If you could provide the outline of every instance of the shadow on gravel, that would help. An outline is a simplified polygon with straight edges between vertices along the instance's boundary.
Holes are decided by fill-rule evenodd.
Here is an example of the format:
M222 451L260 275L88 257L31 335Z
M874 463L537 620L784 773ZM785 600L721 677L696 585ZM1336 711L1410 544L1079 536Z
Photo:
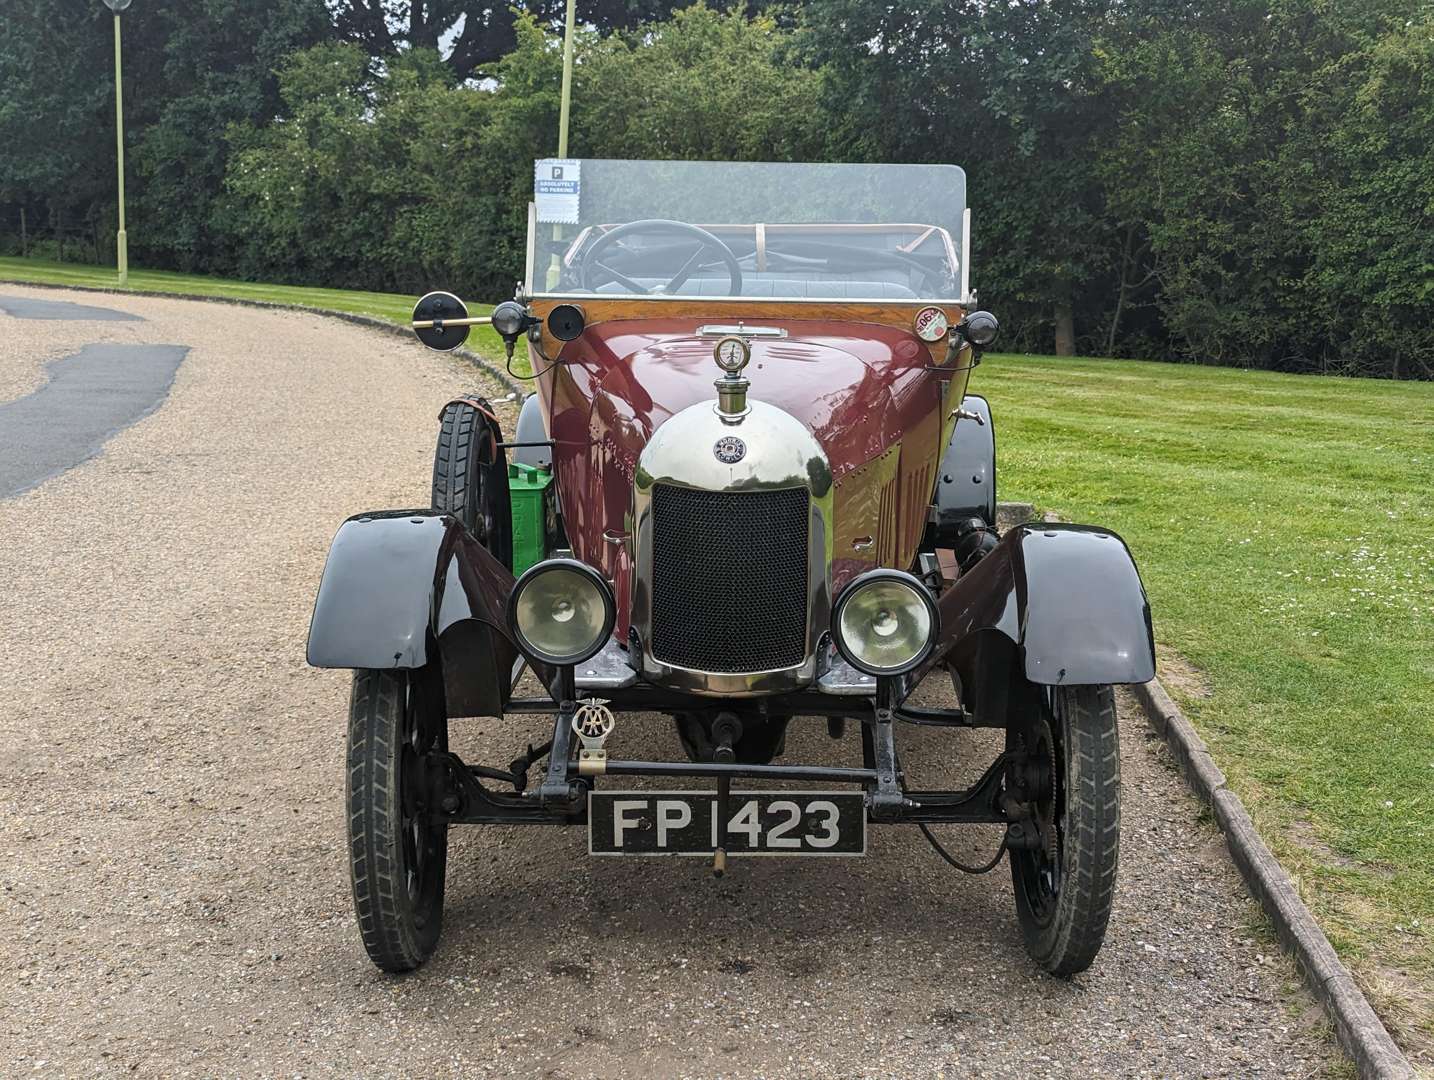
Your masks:
M181 362L189 351L187 346L94 344L48 365L49 381L36 392L12 402L0 404L0 498L8 498L28 490L92 457L112 436L152 412L165 397Z
M704 939L710 963L741 974L744 968L780 978L803 978L866 953L873 937L896 933L913 940L944 941L953 934L957 917L967 948L1026 965L1016 928L1009 876L1004 861L989 875L973 878L949 872L911 826L870 826L866 858L808 859L733 858L726 877L716 879L706 858L588 859L586 828L488 827L482 837L461 829L452 833L446 918L452 936L444 945L463 942L477 928L485 940L516 950L524 940L548 937L604 942L604 949L682 952ZM979 774L1001 747L994 735L902 726L897 742L906 759L920 764L921 783L963 786ZM824 719L801 717L791 723L784 760L827 765L860 765L860 745L855 724L840 742L827 738ZM620 738L656 757L684 757L665 717L624 717ZM996 827L946 827L935 830L957 857L985 862L1001 839ZM703 786L700 782L624 779L621 787L677 790ZM550 721L535 719L531 731L501 733L515 745L534 737ZM485 739L465 731L476 747ZM487 750L495 761L508 752Z
M441 1043L444 1062L471 1054L507 1074L561 1078L651 1076L885 1077L1134 1076L1308 1077L1321 1074L1331 1056L1324 1036L1294 1020L1277 971L1247 928L1255 912L1228 862L1203 856L1219 847L1175 773L1145 748L1146 734L1125 711L1122 869L1109 939L1093 969L1066 981L1047 976L1024 954L1006 866L978 879L958 874L941 862L911 826L872 826L866 859L732 859L726 878L714 879L706 860L693 858L588 859L585 830L513 826L452 831L443 944L421 973L397 980L367 972L347 914L331 922L335 982L349 982L366 1015L402 1031L406 1046ZM1000 748L997 732L946 732L903 725L897 732L897 751L919 784L968 784ZM468 760L503 763L551 729L551 718L512 715L502 720L455 721L452 747ZM784 760L826 765L858 763L859 739L830 740L821 719L798 718L789 729ZM670 721L650 715L621 717L609 749L623 756L682 757ZM972 863L988 859L999 839L998 829L946 827L938 831L954 855ZM917 697L921 704L951 704L950 690L934 679ZM622 779L621 787L690 787L697 783Z

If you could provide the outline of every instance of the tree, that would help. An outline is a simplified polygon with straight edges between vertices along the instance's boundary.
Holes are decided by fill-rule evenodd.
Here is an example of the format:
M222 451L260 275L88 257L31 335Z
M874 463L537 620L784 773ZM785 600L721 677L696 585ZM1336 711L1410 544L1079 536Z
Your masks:
M145 0L124 16L124 71L132 258L137 262L195 268L223 267L225 257L213 228L225 165L224 126L240 119L268 119L279 106L273 69L286 53L330 33L322 0ZM5 0L4 33L0 33L0 146L0 200L40 208L67 220L105 221L104 239L110 241L115 218L113 62L109 12L101 5L83 0Z
M1100 111L1092 41L1111 4L1084 0L993 5L974 0L925 0L903 5L876 5L857 0L812 0L801 7L802 43L808 61L829 69L835 157L893 161L948 162L962 165L968 173L968 198L975 210L977 284L1017 318L1011 320L1018 344L1072 351L1078 333L1087 338L1097 330L1102 309L1095 286L1111 263L1117 236L1104 216L1092 150L1108 132L1108 118Z
M1196 8L1145 0L1104 31L1097 49L1102 68L1104 106L1119 123L1100 151L1102 183L1115 216L1144 236L1147 265L1159 285L1154 298L1171 352L1190 359L1292 370L1394 375L1427 369L1434 349L1428 313L1434 292L1434 236L1431 213L1430 23L1411 24L1406 4L1390 0L1341 7L1318 0L1229 0ZM1360 333L1351 333L1351 311L1359 312Z
M1434 156L1434 11L1421 20L1394 25L1354 58L1343 57L1321 73L1328 106L1301 141L1325 167L1310 185L1309 198L1298 207L1303 244L1312 253L1299 300L1303 309L1321 311L1319 344L1335 353L1339 366L1362 374L1434 379Z
M917 0L899 5L840 0L677 10L664 0L582 0L574 82L572 153L582 156L952 162L966 167L975 219L975 285L1003 315L1015 348L1098 351L1296 370L1430 377L1434 369L1434 17L1404 0L1210 0ZM503 296L523 263L533 159L556 152L563 0L532 0L519 10L462 0L144 0L125 21L132 253L150 264L415 291L434 285ZM110 245L114 183L108 14L91 0L6 0L0 44L0 146L0 207L0 246L17 229L19 211Z
M495 297L508 296L524 265L534 159L555 154L561 75L561 40L526 15L516 21L517 47L494 68L494 89L455 85L434 50L408 50L378 71L355 45L325 45L293 56L279 77L287 117L276 124L235 127L229 180L236 241L244 243L246 274L414 292L439 286ZM826 127L821 115L821 76L790 62L785 52L790 37L771 19L695 8L630 34L604 36L585 28L578 38L571 153L581 156L790 159L821 156Z
M142 261L187 269L226 270L232 266L232 246L224 242L222 194L228 148L222 134L231 123L268 121L280 112L279 84L274 71L292 51L321 40L330 33L321 0L206 0L197 14L192 4L149 0L133 20L126 16L126 28L143 26L145 50L155 58L139 68L126 64L126 72L135 72L126 104L137 100L133 164L138 181L131 189L133 217L143 225L131 237L132 252Z
M246 274L286 280L322 280L335 286L413 291L472 262L456 244L452 231L467 210L457 202L470 188L472 139L483 129L486 95L456 86L434 50L409 50L377 74L362 49L346 44L327 44L294 54L279 73L286 115L281 121L263 126L248 124L231 127L228 223Z
M714 11L699 4L676 13L671 20L589 42L575 76L574 147L593 157L711 160L820 160L826 152L829 127L824 110L824 76L792 61L792 38L770 16Z
M570 152L577 156L670 159L720 159L784 160L821 159L829 124L823 111L822 76L795 62L790 54L792 35L769 16L748 17L739 11L715 12L698 4L665 21L607 37L587 28L577 37ZM518 46L497 68L497 88L487 96L486 124L478 135L465 172L467 214L455 214L455 226L472 253L486 253L491 295L502 295L525 262L526 208L532 196L534 160L556 153L561 73L561 39L526 15L517 22Z
M0 147L0 212L0 231L15 230L21 208L28 211L32 230L38 217L63 228L65 221L91 217L91 210L114 187L113 82L106 74L110 69L107 12L82 0L8 0L0 38ZM71 32L62 34L56 31L57 21L67 24Z
M534 0L515 9L510 3L487 3L482 0L328 0L336 28L344 39L357 43L375 57L391 57L406 49L448 50L447 63L458 80L492 75L499 60L519 45L515 10L521 10L543 25L562 26L567 0ZM627 28L667 15L677 4L655 0L580 0L575 13L580 22L604 30Z

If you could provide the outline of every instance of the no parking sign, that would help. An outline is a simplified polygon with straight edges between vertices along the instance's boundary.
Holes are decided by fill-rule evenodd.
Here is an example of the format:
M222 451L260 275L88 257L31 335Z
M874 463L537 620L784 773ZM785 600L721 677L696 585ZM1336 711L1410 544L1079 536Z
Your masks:
M574 159L540 159L535 163L535 198L537 221L544 222L576 224L579 219L581 171L581 161Z

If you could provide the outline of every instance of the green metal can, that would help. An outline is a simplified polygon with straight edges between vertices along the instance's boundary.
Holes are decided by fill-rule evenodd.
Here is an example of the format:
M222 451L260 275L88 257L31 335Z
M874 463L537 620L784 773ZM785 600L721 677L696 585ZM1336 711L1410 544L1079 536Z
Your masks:
M512 461L508 467L512 522L513 574L517 575L546 558L557 533L557 513L551 465L532 466Z

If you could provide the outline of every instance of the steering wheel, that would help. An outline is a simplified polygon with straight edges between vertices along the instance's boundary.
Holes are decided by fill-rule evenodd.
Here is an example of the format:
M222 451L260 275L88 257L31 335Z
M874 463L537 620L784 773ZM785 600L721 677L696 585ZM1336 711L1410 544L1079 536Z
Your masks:
M580 276L582 287L590 291L609 280L614 280L636 294L674 294L702 264L702 255L710 249L722 260L729 276L729 296L742 295L742 272L736 257L729 247L715 235L701 228L684 222L661 219L641 219L621 225L602 235L587 248L580 260ZM602 261L602 255L624 238L638 232L684 232L698 241L698 245L679 270L664 285L648 288Z

